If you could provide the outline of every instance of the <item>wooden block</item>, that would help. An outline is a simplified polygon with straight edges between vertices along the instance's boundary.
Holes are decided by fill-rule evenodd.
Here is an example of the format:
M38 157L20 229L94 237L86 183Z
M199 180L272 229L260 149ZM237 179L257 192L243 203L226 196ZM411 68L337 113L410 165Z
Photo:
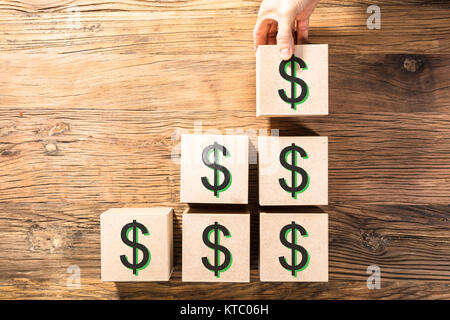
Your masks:
M275 45L267 45L259 46L256 59L257 101L257 116L277 116L322 115L328 114L328 45L296 45L293 57L288 61L284 61L280 59L278 50ZM290 67L295 64L295 68Z
M258 136L259 164L259 205L328 205L328 137L278 137Z
M209 203L248 204L248 165L249 143L248 136L240 135L193 135L187 134L182 136L181 141L181 179L180 198L182 203Z
M250 278L250 215L248 211L216 210L205 211L191 208L186 210L183 216L182 253L182 281L189 282L249 282Z
M163 207L156 207L154 208L117 208L109 209L101 215L101 281L169 281L173 268L173 209Z
M260 281L291 281L306 282L319 281L323 282L328 281L328 215L321 213L310 213L310 214L290 212L260 212Z

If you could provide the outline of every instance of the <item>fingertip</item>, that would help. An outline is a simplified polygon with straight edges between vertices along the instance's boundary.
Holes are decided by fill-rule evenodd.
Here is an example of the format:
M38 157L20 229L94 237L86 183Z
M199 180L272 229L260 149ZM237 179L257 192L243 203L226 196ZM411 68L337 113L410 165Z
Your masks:
M307 20L299 21L297 23L297 43L300 44L304 44L308 43L309 27L309 19L305 19Z
M255 53L256 53L259 46L262 45L266 45L267 43L268 42L263 40L265 39L261 39L257 41L254 44L254 49Z
M262 20L264 21L258 21L255 27L253 32L254 46L255 53L259 45L262 45L267 44L267 35L269 26L267 22L267 21Z
M254 48L255 56L257 54L257 50L259 46L259 44L254 44Z
M280 51L280 58L283 60L289 60L292 56L292 50L289 48L282 48Z
M284 19L279 21L278 25L277 44L280 56L281 59L285 60L289 60L293 54L294 42L292 31L293 31L293 22L289 20Z

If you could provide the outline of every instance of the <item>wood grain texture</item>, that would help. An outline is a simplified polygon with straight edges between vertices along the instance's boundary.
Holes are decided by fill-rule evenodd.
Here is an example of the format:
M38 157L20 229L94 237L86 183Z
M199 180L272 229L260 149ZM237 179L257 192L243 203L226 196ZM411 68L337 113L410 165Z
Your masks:
M196 0L192 1L137 1L111 2L81 0L61 2L55 1L38 1L31 3L16 1L0 2L0 29L2 33L0 44L0 51L50 52L66 53L75 52L113 52L128 53L200 55L207 53L214 53L246 55L252 51L252 32L260 2L259 0L245 1ZM311 41L315 43L329 43L331 53L445 53L449 53L450 49L448 18L448 3L444 1L418 1L414 0L390 2L378 0L370 3L379 5L382 9L382 30L368 30L366 26L367 14L367 5L358 1L322 1L311 19ZM81 23L74 22L77 16L81 18Z
M191 298L370 299L391 298L450 299L450 22L448 1L375 1L382 9L382 30L367 30L366 4L356 0L322 1L311 20L310 42L329 44L330 116L294 118L255 118L255 60L252 48L252 31L260 1L218 1L214 0L172 1L0 1L0 230L0 298L98 298L174 299ZM186 206L179 204L179 135L199 129L203 132L248 133L255 149L256 133L264 134L278 129L281 135L320 135L329 137L329 206L320 207L329 215L329 284L260 283L256 262L258 258L257 169L253 162L250 169L251 251L251 284L197 284L181 282L181 214ZM100 250L99 215L110 207L143 206L174 206L175 272L172 281L165 283L112 284L100 282ZM366 268L372 264L381 266L381 290L368 290ZM67 267L71 265L80 265L82 286L79 290L66 288ZM72 28L68 21L75 6L80 10L81 24Z

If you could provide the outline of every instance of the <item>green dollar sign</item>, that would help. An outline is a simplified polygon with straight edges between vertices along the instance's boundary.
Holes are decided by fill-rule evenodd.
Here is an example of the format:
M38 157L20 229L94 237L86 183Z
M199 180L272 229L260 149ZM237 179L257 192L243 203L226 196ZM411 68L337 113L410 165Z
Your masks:
M143 235L149 235L148 229L143 225L135 220L132 222L127 224L122 228L121 233L121 239L125 244L133 249L133 255L132 262L129 261L126 255L121 255L120 258L121 261L124 266L132 270L134 275L138 277L138 271L145 269L149 265L151 258L150 252L148 248L142 244L138 243L138 230L142 230L141 231ZM142 251L143 255L141 260L138 263L138 250ZM128 236L131 231L133 234L132 240L130 240Z
M209 190L213 191L215 197L219 198L219 192L223 192L228 189L231 185L232 177L230 171L225 167L219 164L218 155L218 151L221 151L225 157L229 156L229 151L223 146L214 141L214 144L208 146L203 150L202 155L202 160L205 165L214 170L214 180L213 184L209 183L208 177L202 177L201 179L203 186ZM224 178L222 183L219 183L219 171L223 173ZM212 163L209 159L209 155L212 151L214 154L214 158Z
M302 103L306 101L309 95L309 88L307 84L301 79L296 76L296 71L297 69L296 64L298 64L302 70L307 70L307 66L305 62L300 58L292 55L291 59L286 61L284 60L280 63L279 68L279 72L282 77L286 80L290 82L291 86L291 90L290 99L287 95L284 89L279 89L278 92L282 100L291 105L291 109L296 110L296 105ZM301 93L297 96L296 90L298 84L301 88ZM287 72L287 68L290 64L291 70L290 76Z
M279 261L282 267L290 271L293 277L297 277L297 272L306 269L309 263L309 254L305 248L297 244L297 230L301 236L305 237L309 236L307 232L303 227L292 221L291 223L283 227L280 232L280 240L283 245L291 250L291 263L288 263L286 258L283 256L279 256ZM297 264L297 252L301 253L302 257L301 261ZM287 239L289 231L291 234L291 239L290 241Z
M302 148L292 143L290 146L286 147L281 151L279 159L282 166L291 172L291 186L289 186L284 178L280 178L279 181L280 186L287 192L291 193L292 198L297 199L297 194L304 192L308 188L310 179L309 180L309 176L305 170L297 165L297 153L300 153L301 158L306 159L308 158L306 151ZM297 179L297 174L301 175L302 179L300 184L298 184ZM289 163L287 159L289 154L291 155L291 163Z
M232 263L232 255L230 251L225 247L220 244L220 230L224 235L226 237L231 237L231 233L229 231L226 227L215 222L215 223L205 228L203 232L202 239L205 245L214 250L214 262L212 265L207 257L202 257L202 262L205 267L209 270L214 272L214 274L218 279L220 276L220 272L223 272L229 269ZM220 252L224 253L224 261L220 264ZM214 234L214 241L210 239L211 234Z

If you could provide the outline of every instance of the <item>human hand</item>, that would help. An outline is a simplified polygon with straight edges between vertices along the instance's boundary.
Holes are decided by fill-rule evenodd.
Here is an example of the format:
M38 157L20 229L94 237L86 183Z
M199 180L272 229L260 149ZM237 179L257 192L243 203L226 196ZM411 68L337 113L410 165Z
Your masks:
M260 7L256 24L254 30L254 46L255 52L259 45L263 45L267 44L272 45L277 44L281 59L286 60L290 59L294 50L294 33L296 33L296 44L306 43L308 38L309 18L316 6L319 0L263 0Z

